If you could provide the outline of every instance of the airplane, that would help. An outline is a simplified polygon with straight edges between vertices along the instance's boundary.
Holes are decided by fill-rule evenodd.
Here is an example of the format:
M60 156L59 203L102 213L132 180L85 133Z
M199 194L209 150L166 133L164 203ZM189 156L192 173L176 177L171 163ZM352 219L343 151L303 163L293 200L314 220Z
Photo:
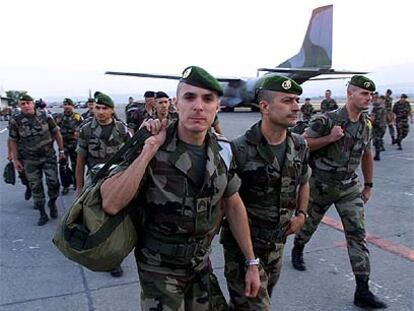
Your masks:
M332 36L333 14L333 5L328 5L314 9L312 14L302 46L299 52L289 59L283 62L274 68L258 68L256 77L252 78L232 77L215 77L223 84L224 94L221 98L222 111L234 111L235 107L243 105L251 106L253 112L258 110L255 91L257 85L262 81L263 77L272 74L284 75L292 79L301 84L306 81L318 80L343 79L348 77L339 77L335 75L365 74L368 72L352 71L338 71L331 68L332 64ZM137 73L108 71L104 74L112 75L133 76L138 77L170 79L179 80L181 75L154 74L146 73ZM329 75L332 77L317 77L321 75ZM261 71L265 73L260 75Z

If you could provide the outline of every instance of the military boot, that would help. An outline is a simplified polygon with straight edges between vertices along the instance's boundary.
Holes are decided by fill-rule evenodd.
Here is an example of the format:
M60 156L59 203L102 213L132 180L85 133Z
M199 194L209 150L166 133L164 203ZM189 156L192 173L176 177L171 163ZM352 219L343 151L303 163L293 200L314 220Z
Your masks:
M295 245L292 250L291 258L293 267L297 270L301 271L305 271L306 269L305 262L304 264L303 254L304 246L297 246Z
M56 199L50 199L48 203L48 206L50 210L50 217L54 219L56 219L58 217L58 213L56 205Z
M32 194L31 190L29 186L26 186L25 196L24 194L24 196L25 200L29 200L31 198Z
M111 276L116 277L121 277L123 274L123 270L121 266L119 266L110 271Z
M375 161L380 161L380 152L378 151L376 151L375 157L372 159Z
M399 140L398 142L397 140L398 150L402 150L401 142Z
M354 297L354 304L361 308L380 309L384 309L388 307L387 304L382 301L372 293L369 289L368 280L368 276L356 276L356 283L357 285Z
M40 212L40 217L37 223L39 225L37 226L42 226L46 224L47 223L49 219L45 211L45 209L44 205L37 204L36 207Z

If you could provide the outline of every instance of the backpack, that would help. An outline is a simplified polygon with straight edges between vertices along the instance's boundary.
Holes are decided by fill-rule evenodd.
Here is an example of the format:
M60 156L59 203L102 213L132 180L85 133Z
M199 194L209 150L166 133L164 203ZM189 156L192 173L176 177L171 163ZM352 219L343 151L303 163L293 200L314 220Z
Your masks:
M141 129L128 141L122 147L113 157L102 166L96 174L91 174L81 194L74 202L61 221L53 238L53 242L63 255L72 260L93 271L110 271L119 266L125 257L130 253L137 243L138 239L138 231L143 217L142 208L137 208L139 197L133 200L117 214L113 216L109 215L103 211L100 190L101 185L109 175L114 164L124 157L127 151L138 150L150 135L146 129Z

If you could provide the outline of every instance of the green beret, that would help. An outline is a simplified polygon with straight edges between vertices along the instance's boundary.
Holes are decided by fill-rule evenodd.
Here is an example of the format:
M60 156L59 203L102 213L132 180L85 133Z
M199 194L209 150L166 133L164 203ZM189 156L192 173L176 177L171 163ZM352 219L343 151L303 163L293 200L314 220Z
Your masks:
M88 98L87 102L90 103L95 103L95 98Z
M32 101L34 100L30 95L26 94L22 94L21 96L20 94L19 100L22 101Z
M144 94L144 98L152 97L156 97L154 96L156 95L154 91L146 91Z
M183 72L180 81L194 86L210 90L217 92L219 96L223 96L223 89L217 79L216 79L205 70L203 68L196 66L188 66Z
M360 75L353 75L349 83L350 84L361 88L369 91L374 92L376 88L375 83L370 79L364 76Z
M104 105L108 107L113 108L115 107L113 100L107 95L102 93L99 93L96 98L96 102L97 104Z
M69 98L65 98L63 101L63 103L66 103L70 105L74 106L74 105L73 101Z
M257 88L256 93L261 90L266 90L286 93L300 95L302 94L302 87L298 83L291 79L287 77L274 74L268 74L264 76L263 80L259 83Z
M403 93L402 95L401 93L401 98L406 99L409 97L407 95Z

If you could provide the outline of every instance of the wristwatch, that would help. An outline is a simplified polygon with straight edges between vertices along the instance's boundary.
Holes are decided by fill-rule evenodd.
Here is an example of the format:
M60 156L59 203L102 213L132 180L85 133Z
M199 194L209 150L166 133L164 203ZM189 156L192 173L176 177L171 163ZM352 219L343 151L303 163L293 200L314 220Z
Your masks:
M246 266L250 266L254 265L258 266L260 263L260 259L258 258L254 259L248 260L245 261Z
M373 183L371 182L369 183L364 183L365 188L366 187L373 188Z
M299 214L303 214L305 218L305 221L308 217L308 213L302 210L297 210L295 214L297 217Z

